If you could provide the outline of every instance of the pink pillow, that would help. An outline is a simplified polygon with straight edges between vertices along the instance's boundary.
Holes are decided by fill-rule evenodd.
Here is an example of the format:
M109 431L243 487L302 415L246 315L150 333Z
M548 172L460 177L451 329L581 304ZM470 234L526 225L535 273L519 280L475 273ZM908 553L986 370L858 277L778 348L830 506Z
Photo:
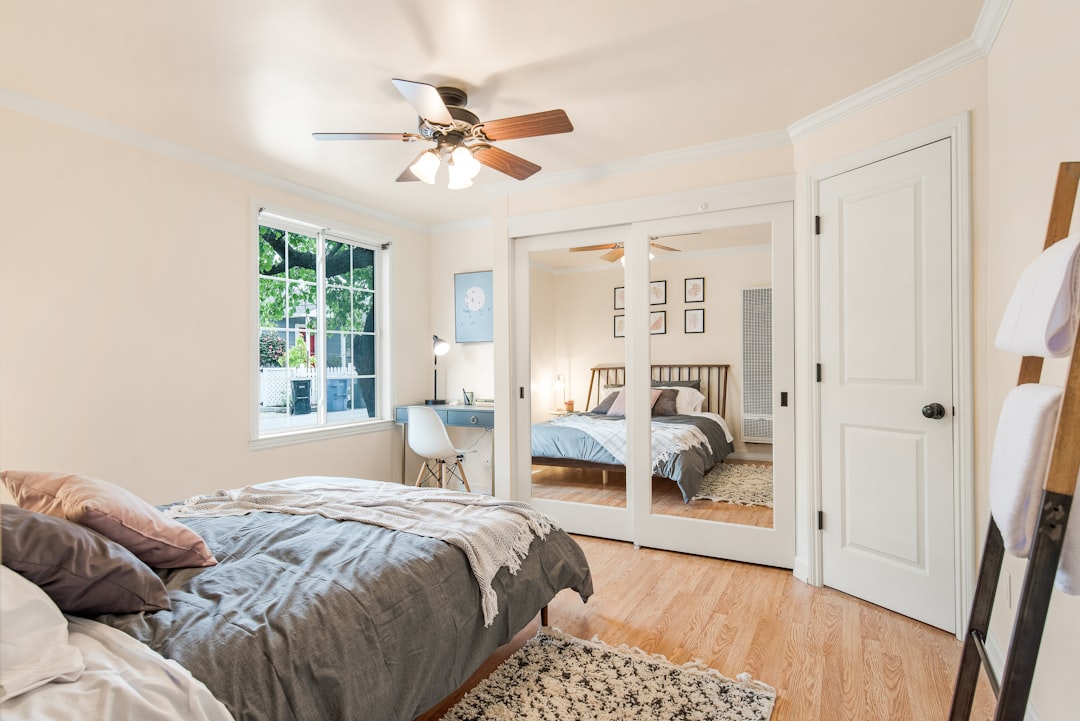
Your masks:
M217 564L216 560L201 537L187 526L168 518L156 508L129 491L111 483L73 474L49 472L2 471L0 478L19 506L25 509L66 519L87 527L122 545L149 566L160 568L203 567Z
M625 416L626 406L626 389L622 387L619 391L617 396L611 406L607 411L607 415L618 416ZM662 393L662 389L650 389L650 408L654 405Z

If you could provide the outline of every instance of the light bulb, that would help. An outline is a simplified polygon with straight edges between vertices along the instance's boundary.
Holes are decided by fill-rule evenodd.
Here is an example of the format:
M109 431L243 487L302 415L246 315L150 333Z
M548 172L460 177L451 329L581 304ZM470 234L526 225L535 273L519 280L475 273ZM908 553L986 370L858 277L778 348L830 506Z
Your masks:
M448 166L448 189L461 189L469 187L473 185L471 178L456 164L452 163Z
M433 184L441 162L439 155L433 150L428 150L421 154L410 167L411 172L420 180L428 184Z
M475 178L480 171L482 166L468 147L463 145L455 148L451 155L452 164L468 179Z
M433 336L433 349L434 355L439 356L444 355L450 350L450 345L446 340L442 339L437 336Z

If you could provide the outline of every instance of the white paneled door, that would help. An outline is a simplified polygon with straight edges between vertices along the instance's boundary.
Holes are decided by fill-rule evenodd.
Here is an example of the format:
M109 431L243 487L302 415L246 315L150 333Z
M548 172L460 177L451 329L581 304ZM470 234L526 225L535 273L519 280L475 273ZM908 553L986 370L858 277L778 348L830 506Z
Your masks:
M823 180L819 184L820 232L820 374L823 583L940 628L955 632L956 557L953 444L951 142L947 138Z

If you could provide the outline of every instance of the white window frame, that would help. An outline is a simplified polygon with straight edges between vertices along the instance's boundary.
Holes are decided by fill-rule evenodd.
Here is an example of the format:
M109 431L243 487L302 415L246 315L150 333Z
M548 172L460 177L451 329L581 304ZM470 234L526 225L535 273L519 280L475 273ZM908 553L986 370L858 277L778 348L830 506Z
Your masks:
M250 308L249 325L251 354L248 366L250 377L250 447L254 449L274 447L349 435L386 430L393 425L391 396L392 380L390 317L391 294L390 287L391 240L386 236L278 205L256 202L251 205L250 244L251 253L248 267ZM262 432L260 425L259 337L261 332L259 305L259 229L262 224L316 237L320 265L317 271L318 327L316 338L316 356L319 360L313 382L318 384L319 398L326 398L325 348L327 333L325 318L325 296L327 284L323 264L324 240L342 241L372 250L374 254L375 274L375 361L376 417L348 422L327 423L326 402L320 403L315 425Z

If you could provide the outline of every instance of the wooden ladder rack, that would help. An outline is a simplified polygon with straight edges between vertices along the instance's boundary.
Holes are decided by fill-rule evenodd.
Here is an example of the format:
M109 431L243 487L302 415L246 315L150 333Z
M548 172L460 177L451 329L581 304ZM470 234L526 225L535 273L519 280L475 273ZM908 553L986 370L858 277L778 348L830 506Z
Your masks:
M980 668L984 669L997 699L994 721L1021 721L1025 715L1035 668L1080 467L1080 337L1074 343L1051 452L1036 532L1025 573L1014 625L1000 681L995 675L988 658L985 644L1005 550L1003 538L994 519L990 520L950 712L949 721L969 720ZM1065 238L1069 233L1080 180L1080 162L1065 162L1060 165L1044 249ZM1024 356L1021 363L1018 384L1039 383L1042 374L1043 357Z

